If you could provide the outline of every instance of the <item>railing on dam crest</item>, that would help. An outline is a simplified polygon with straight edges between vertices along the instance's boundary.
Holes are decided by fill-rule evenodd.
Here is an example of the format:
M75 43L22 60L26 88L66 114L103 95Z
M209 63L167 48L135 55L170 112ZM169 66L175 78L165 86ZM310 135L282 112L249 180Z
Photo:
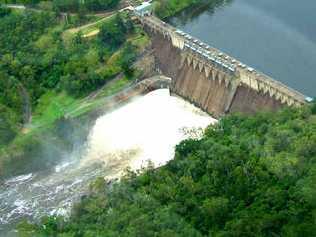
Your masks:
M224 53L217 49L210 46L196 38L182 31L177 29L170 25L153 16L145 16L143 17L139 17L140 22L154 32L162 34L167 39L172 42L173 46L181 51L182 59L182 64L187 63L190 67L191 65L196 69L197 67L200 71L205 73L206 77L213 79L215 78L221 81L225 81L225 85L234 84L243 84L252 89L258 92L269 95L284 104L298 106L302 105L306 103L306 97L301 93L266 75L252 68L247 66L236 59Z

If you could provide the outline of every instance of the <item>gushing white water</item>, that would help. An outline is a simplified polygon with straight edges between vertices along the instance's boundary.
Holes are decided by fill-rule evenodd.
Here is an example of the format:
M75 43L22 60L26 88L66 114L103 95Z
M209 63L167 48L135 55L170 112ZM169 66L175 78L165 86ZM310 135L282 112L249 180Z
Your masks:
M67 215L73 202L77 200L85 193L90 182L97 177L103 176L108 179L120 176L128 166L134 169L138 169L145 165L147 160L151 160L156 167L162 165L173 158L175 145L188 136L199 136L203 128L216 121L190 104L179 98L170 96L167 89L154 91L144 96L138 98L126 105L110 113L100 117L96 122L89 136L85 151L80 160L73 156L78 156L77 152L69 156L69 159L61 163L50 172L41 172L14 177L4 182L0 187L0 235L6 231L10 225L26 217L32 220L37 220L44 215Z
M97 121L91 133L89 141L89 146L86 158L82 162L97 160L101 160L106 165L110 162L117 160L123 159L122 162L126 162L132 169L138 169L149 160L156 166L162 165L173 158L175 145L188 136L187 130L197 131L216 121L206 114L192 105L179 98L169 96L169 89L160 89L152 92L113 112L100 117Z

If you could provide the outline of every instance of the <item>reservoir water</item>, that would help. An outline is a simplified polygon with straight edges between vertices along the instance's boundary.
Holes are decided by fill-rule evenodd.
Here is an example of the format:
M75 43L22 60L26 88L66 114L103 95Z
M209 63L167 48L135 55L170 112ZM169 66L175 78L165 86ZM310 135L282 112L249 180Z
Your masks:
M168 89L161 89L135 99L127 105L102 116L97 119L94 126L90 132L86 145L80 154L76 151L52 170L26 174L6 180L0 187L0 236L6 236L8 231L13 228L14 224L24 218L35 221L39 220L41 216L54 214L67 216L74 201L78 200L86 192L89 185L96 177L102 176L108 179L118 178L128 166L135 170L145 166L149 160L157 167L164 164L173 158L175 145L187 137L197 137L201 135L203 129L210 124L216 122L211 117L192 105L177 97L170 97ZM15 236L13 231L10 236Z
M316 96L316 0L303 0L299 1L285 0L214 0L212 4L208 4L201 7L188 9L175 17L169 20L171 24L238 59L244 63L265 73L308 96Z

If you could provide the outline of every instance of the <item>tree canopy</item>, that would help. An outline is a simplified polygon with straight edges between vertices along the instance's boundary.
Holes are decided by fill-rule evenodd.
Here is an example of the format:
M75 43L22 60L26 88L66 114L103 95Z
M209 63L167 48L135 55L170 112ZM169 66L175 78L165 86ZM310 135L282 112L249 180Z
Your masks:
M13 172L11 168L17 166L22 167L26 156L30 163L32 159L32 154L24 154L24 150L29 151L27 144L17 146L22 151L15 153L24 158L14 158L16 154L6 153L17 136L22 134L24 125L29 123L32 111L37 111L37 117L41 116L41 112L37 108L43 98L51 92L59 94L65 93L69 97L78 100L101 87L121 73L125 74L126 80L133 79L132 62L136 55L136 48L126 39L136 33L132 23L125 15L118 15L108 19L104 22L105 26L100 25L100 35L93 37L84 37L81 32L67 34L66 30L76 16L69 16L68 21L61 20L58 15L50 12L36 12L32 11L18 12L12 11L1 17L0 24L0 115L0 176ZM115 41L110 37L104 37L104 35L115 35ZM58 117L56 111L52 111L52 117ZM30 140L35 140L34 136L30 136ZM13 153L18 149L14 148Z
M64 12L78 12L81 8L85 8L86 10L93 11L100 11L112 9L116 7L119 4L120 0L45 0L47 1L39 0L4 0L5 3L12 4L19 4L35 6L41 7L40 6L49 4L51 7L53 9Z

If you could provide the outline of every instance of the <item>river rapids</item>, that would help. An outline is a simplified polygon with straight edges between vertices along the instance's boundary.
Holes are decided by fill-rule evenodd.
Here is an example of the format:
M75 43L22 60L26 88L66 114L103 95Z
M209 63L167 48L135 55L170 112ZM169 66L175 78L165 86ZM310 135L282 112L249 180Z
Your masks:
M90 133L83 150L79 155L76 150L50 172L45 171L27 174L8 179L0 187L0 236L12 229L16 223L24 218L33 221L37 221L44 215L69 215L72 204L80 199L82 195L86 193L89 183L97 177L103 176L107 179L119 178L127 167L136 170L146 165L149 160L157 167L166 164L174 155L174 146L187 137L199 137L206 126L217 121L181 98L169 96L169 89L160 89L135 99L126 105L119 108L98 118Z

